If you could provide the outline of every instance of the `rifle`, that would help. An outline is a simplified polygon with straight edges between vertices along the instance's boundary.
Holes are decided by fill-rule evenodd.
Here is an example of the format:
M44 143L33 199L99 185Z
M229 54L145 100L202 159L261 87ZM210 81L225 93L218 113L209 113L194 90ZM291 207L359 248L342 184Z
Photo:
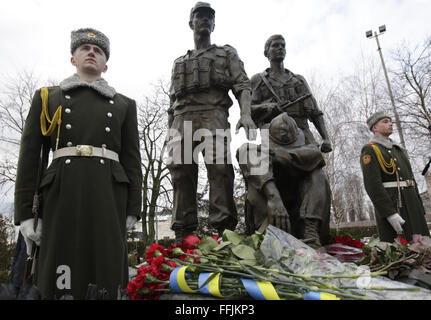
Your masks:
M37 179L36 186L36 190L33 199L32 211L34 218L34 222L33 229L36 230L39 218L39 213L42 203L42 196L39 188L43 173L44 168L46 168L48 161L49 148L48 144L44 143L41 145L40 158L38 165ZM38 247L36 243L32 242L31 255L27 258L24 270L23 286L27 283L32 281L32 276L35 270L35 263L37 256L38 251Z
M425 176L431 164L431 158L426 165L422 172L422 175Z
M312 94L310 93L305 95L304 95L293 101L284 102L278 106L279 110L283 111L287 111L287 107L288 108L293 105L302 101L312 96Z
M258 110L261 106L264 106L268 103L264 103L262 104L253 106L257 109L255 112L254 110L253 118L256 124L259 125L266 122L272 120L273 115L271 115L271 118L267 119L269 115L269 114L262 111L260 111L265 109ZM293 105L298 103L306 99L311 97L313 95L310 93L305 95L304 95L293 101L289 101L282 103L278 103L277 108L278 112L280 113L287 112L287 109Z

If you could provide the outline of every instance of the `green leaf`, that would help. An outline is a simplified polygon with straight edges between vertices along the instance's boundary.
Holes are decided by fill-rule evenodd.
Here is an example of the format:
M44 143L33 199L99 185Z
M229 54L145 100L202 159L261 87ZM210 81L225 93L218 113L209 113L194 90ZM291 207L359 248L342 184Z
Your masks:
M235 245L239 245L244 239L244 236L237 234L237 233L230 230L226 229L223 234L223 241L228 241Z
M244 269L246 271L250 274L258 279L262 279L266 280L268 278L268 274L256 268L252 265L248 263L245 262L248 260L242 260L241 263L241 265Z
M256 259L242 259L244 260L240 260L240 262L242 265L255 266L258 264Z
M250 237L253 242L255 250L256 249L260 247L260 245L264 238L264 235L261 233L254 233L254 234L250 236Z
M239 258L243 260L256 260L255 255L255 250L252 248L248 246L244 245L237 245L231 249L233 254Z
M224 248L225 248L232 244L232 242L228 241L225 241L221 242L218 246L213 249L213 251L217 252L223 249Z
M378 246L381 242L380 242L379 238L372 237L369 241L367 245L367 246L371 248L372 247Z
M210 237L205 237L196 247L202 251L204 253L208 253L219 245L217 241L214 238Z
M256 234L256 233L242 240L241 244L243 244L251 247L255 249L258 249L260 246L260 244L263 239L263 235L261 234Z

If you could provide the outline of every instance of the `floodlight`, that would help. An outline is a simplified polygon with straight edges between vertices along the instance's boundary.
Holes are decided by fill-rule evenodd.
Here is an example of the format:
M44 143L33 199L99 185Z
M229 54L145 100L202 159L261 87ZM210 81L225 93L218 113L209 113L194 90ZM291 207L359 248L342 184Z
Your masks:
M384 33L386 31L386 27L387 26L383 25L379 27L379 31L380 33Z
M370 30L366 32L366 36L367 38L371 38L372 36L372 30Z

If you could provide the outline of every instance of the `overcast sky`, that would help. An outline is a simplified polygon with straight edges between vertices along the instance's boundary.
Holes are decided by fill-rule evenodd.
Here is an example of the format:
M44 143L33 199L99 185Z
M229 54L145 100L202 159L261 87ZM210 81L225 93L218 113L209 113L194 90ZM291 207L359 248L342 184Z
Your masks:
M108 63L109 69L104 76L117 90L136 99L140 98L150 83L155 82L160 78L169 79L173 60L193 47L193 35L188 26L189 13L196 0L177 1L87 0L64 1L60 0L18 0L0 2L0 74L13 74L16 70L29 69L44 78L62 79L75 71L69 62L70 31L82 27L93 27L105 33L111 40L111 58ZM269 63L263 55L263 44L270 35L277 33L284 35L287 41L286 66L295 72L305 74L313 70L326 75L347 69L362 51L376 50L376 42L365 38L365 31L386 24L388 32L380 38L384 53L392 49L404 39L414 42L421 42L429 32L429 17L431 10L431 0L267 0L263 1L249 0L212 0L211 4L216 11L216 27L212 37L212 42L220 45L229 44L236 48L250 76L265 69Z
M17 0L0 2L0 77L12 76L17 72L25 70L31 71L42 79L62 80L75 72L70 63L70 31L82 27L93 27L105 33L111 41L111 57L108 63L108 72L103 76L117 91L137 100L150 93L151 85L161 79L169 81L173 60L193 47L193 35L188 25L190 9L197 1L164 0L153 1L141 0L77 0L71 1L55 0ZM384 54L388 59L390 54L404 39L413 45L421 43L430 33L431 0L246 0L212 0L211 4L216 12L216 26L211 41L219 45L229 44L236 48L249 76L268 68L268 61L263 55L264 42L271 34L283 34L287 42L287 53L285 66L294 72L302 74L306 77L311 74L327 79L351 72L362 51L377 55L375 39L366 39L365 30L377 30L384 23L388 30L380 39ZM235 127L239 108L235 104L231 109L230 123ZM242 131L234 140L241 141L244 136Z

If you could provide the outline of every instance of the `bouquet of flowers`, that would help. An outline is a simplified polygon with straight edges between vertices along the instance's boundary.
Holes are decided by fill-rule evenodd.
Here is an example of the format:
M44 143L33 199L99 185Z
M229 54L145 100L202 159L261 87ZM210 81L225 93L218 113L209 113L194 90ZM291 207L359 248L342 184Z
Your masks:
M268 300L291 299L311 299L316 300L337 299L372 299L380 296L372 293L377 291L381 292L386 290L385 285L374 286L372 281L368 281L366 286L358 285L361 279L378 279L387 272L364 272L365 269L349 263L342 263L330 255L317 252L292 236L270 225L265 235L257 233L247 237L228 230L224 231L221 242L212 237L198 238L192 235L178 245L171 245L167 249L154 243L146 253L146 264L138 269L138 276L128 284L128 295L133 299L156 299L163 293L174 292L192 294L204 294L223 299L264 299ZM401 284L396 286L392 285L389 291L420 291L421 288Z
M341 236L335 236L334 241L336 243L329 245L325 247L327 253L335 257L339 260L343 262L354 262L358 261L362 258L363 254L362 248L365 244L359 240L355 239L348 235L343 235Z
M366 265L373 271L388 271L388 278L395 279L408 276L410 272L415 269L427 274L431 273L431 238L426 236L414 235L412 241L408 242L399 235L393 243L382 242L377 238L372 238L367 245L361 247L365 255L357 263L360 265Z

